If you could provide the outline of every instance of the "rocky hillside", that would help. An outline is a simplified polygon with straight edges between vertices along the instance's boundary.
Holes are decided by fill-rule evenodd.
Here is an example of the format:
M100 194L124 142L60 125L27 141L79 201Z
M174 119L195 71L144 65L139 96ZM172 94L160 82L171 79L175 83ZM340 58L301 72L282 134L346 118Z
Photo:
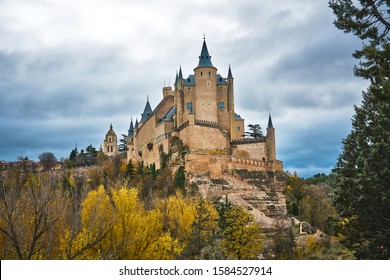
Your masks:
M281 172L269 172L241 170L225 171L221 179L210 179L207 173L201 175L188 173L187 177L190 187L197 190L203 197L214 199L224 199L226 195L233 204L243 206L254 216L256 221L262 225L264 229L270 229L275 227L277 222L283 221L288 222L286 206L286 199L284 193L286 188L287 176Z

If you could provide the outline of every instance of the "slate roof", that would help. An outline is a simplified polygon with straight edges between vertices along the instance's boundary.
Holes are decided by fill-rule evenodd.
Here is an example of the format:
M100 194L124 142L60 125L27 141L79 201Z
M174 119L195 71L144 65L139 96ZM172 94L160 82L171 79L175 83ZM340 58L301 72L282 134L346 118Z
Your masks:
M274 128L273 125L271 115L270 113L269 116L268 124L267 128Z
M133 137L134 135L134 131L133 122L131 118L130 126L128 131L128 135L129 137Z
M173 117L175 110L173 105L169 110L159 121L159 122L168 121L172 121L173 119Z
M243 118L241 116L236 113L234 113L234 116L235 120L243 120Z
M211 55L210 57L207 47L206 42L204 39L200 56L199 57L199 62L198 67L215 67L212 64L211 59Z
M151 115L152 111L149 101L148 99L147 102L145 106L144 110L142 114L140 122L144 123L149 117Z

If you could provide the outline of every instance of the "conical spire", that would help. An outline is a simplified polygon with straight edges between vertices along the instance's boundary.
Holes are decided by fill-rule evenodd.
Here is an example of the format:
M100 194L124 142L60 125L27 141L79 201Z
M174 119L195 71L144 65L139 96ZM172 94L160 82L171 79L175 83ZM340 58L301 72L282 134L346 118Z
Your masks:
M268 124L267 128L274 128L272 122L271 114L269 114L269 117Z
M204 39L203 44L200 56L199 57L199 62L198 67L214 67L212 64L211 60L211 56L209 54L206 43L205 38Z
M228 77L226 78L230 79L233 79L232 71L231 70L231 66L229 65L228 73Z
M138 129L138 118L136 118L136 120L135 124L134 129Z
M183 76L181 66L180 66L179 70L178 79L181 80L183 79Z
M174 85L178 85L179 75L178 77L178 73L176 70L176 75Z
M128 135L129 137L133 137L134 135L134 130L132 118L131 119L130 126L128 131Z
M147 102L145 106L144 110L142 114L140 122L144 123L149 117L151 115L152 111L149 101L149 98L147 98Z

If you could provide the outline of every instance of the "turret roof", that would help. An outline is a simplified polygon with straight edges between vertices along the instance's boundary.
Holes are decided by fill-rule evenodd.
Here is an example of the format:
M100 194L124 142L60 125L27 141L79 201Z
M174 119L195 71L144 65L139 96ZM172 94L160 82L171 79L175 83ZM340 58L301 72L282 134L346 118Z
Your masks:
M176 70L176 73L174 85L178 85L178 78L179 80L178 76L178 72Z
M229 65L228 73L228 77L226 78L230 79L228 78L233 78L233 76L231 70L231 66Z
M181 80L183 79L183 76L181 66L180 66L179 70L178 79Z
M149 117L151 115L152 111L149 101L148 99L147 102L145 106L144 110L142 114L140 122L144 123Z
M134 135L134 131L133 122L131 118L130 126L128 131L128 135L129 137L133 137Z
M204 39L202 48L201 53L199 57L199 63L197 67L214 67L212 64L211 60L211 56L209 54L206 43L205 39Z
M268 124L267 128L274 128L272 122L271 114L269 114L269 117Z

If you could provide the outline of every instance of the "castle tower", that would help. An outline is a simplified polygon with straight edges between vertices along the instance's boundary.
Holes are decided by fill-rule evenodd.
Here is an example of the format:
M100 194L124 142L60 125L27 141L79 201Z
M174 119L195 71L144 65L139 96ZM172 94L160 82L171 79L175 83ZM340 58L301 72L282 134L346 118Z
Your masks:
M104 154L108 156L112 156L117 155L118 151L117 135L113 129L112 123L111 122L110 128L105 137L103 145L104 147L104 151L103 149Z
M127 142L128 149L127 152L127 158L128 160L133 159L134 149L134 128L132 118L131 119L130 126L128 131Z
M184 81L181 67L180 65L179 71L176 75L175 88L174 103L175 101L174 107L175 105L175 124L178 129L183 122L184 106Z
M217 68L214 67L211 61L211 57L208 51L205 39L204 39L198 65L194 70L195 76L195 105L193 109L196 119L203 120L211 122L218 122L217 99Z
M227 81L228 89L228 108L229 116L230 136L230 140L234 140L241 137L237 137L236 132L235 118L234 107L234 85L233 81L234 79L232 74L230 65L229 65Z
M276 159L276 153L275 134L275 130L273 126L272 121L271 114L269 114L269 118L267 128L266 142L267 144L267 157L269 161L275 161Z

